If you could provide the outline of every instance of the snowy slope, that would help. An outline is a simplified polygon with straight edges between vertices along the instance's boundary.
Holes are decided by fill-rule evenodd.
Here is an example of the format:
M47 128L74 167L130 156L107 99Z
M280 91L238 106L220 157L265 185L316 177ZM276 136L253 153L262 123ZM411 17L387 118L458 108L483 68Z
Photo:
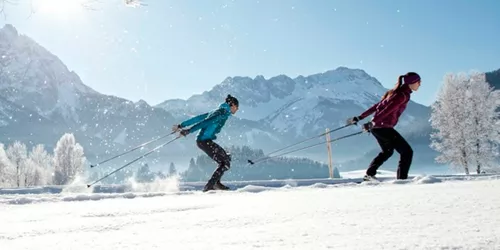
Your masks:
M19 114L23 114L23 118L29 117L31 114L28 113L26 109L24 109L9 101L2 97L0 97L0 127L5 127L10 125L11 124L20 122L18 119L20 118Z
M132 193L116 196L95 196L92 200L77 202L91 196L83 194L68 194L57 202L49 196L41 197L37 203L14 205L0 204L0 245L5 249L38 249L42 250L75 249L107 249L111 246L118 246L123 249L354 249L498 249L500 245L500 218L498 214L500 199L496 192L500 187L500 180L494 179L463 181L440 181L430 176L406 182L397 182L375 185L331 185L317 184L307 187L289 188L278 188L248 187L237 192L217 193Z
M2 66L0 70L0 126L6 127L1 133L0 142L9 143L13 140L19 140L25 143L43 143L49 150L63 134L69 132L74 133L79 143L83 145L87 157L92 160L98 156L112 155L168 132L169 126L175 122L169 113L162 109L152 107L142 100L136 103L118 97L100 94L84 84L75 72L70 71L59 58L28 37L19 33L12 25L6 24L0 31L0 62ZM19 126L18 120L26 121ZM34 117L29 120L23 117Z
M38 112L42 115L49 117L55 112L67 119L79 120L75 113L75 109L79 107L81 96L85 94L96 94L94 90L83 84L77 74L68 70L61 60L38 44L29 37L19 34L15 28L11 25L7 24L0 31L0 51L2 68L0 72L0 78L3 82L0 86L0 93L4 98Z
M30 141L33 137L37 137L43 140L49 140L53 137L52 130L56 125L51 121L40 115L38 113L27 108L16 104L0 96L0 142L4 144L8 144L15 140L24 141Z

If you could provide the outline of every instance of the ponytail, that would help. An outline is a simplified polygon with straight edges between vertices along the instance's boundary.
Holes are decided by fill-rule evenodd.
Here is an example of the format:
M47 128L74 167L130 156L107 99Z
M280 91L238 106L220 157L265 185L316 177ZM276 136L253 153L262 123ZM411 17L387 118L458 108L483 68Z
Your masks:
M391 97L394 93L396 91L400 88L403 82L405 75L400 75L398 78L398 80L394 87L388 91L383 95L381 100L385 100L387 98Z
M405 76L406 75L401 75L398 77L398 81L395 86L394 89L395 90L400 88L403 82L403 80Z

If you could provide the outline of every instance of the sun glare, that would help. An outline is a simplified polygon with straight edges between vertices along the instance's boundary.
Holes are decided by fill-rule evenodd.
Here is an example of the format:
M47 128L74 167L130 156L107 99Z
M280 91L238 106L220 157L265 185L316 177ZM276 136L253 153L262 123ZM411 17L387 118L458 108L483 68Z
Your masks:
M33 7L35 12L39 13L52 18L69 20L68 19L74 18L81 14L85 9L84 5L86 0L36 0Z

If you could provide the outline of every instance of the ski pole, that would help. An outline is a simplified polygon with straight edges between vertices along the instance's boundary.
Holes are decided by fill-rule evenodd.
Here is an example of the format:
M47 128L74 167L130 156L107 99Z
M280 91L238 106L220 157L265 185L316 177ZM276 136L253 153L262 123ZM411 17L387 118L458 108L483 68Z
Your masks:
M290 145L283 148L279 149L267 154L267 156L262 158L266 158L270 157L270 155L284 150L289 148L303 143L326 135L327 134L340 130L349 126L354 125L352 124L348 124L337 128L313 137L306 139ZM248 162L252 162L254 161L248 160ZM261 160L259 159L255 160L257 161Z
M324 142L320 142L322 143L313 144L305 147L300 148L290 151L280 154L274 156L270 156L259 159L255 161L248 160L248 163L252 165L259 162L273 158L281 156L295 152L306 149L314 147L320 145L324 144ZM350 134L340 137L330 140L330 143L336 141L350 137L360 134L364 133L364 131L359 131L361 132L358 132Z
M128 166L152 153L164 146L171 143L180 138L180 136L177 137L162 144L158 146L141 156L128 163L121 167L113 171L101 178L97 180L92 183L87 185L88 189L89 188L96 183L110 176L120 170Z
M124 155L132 152L142 147L154 142L171 135L175 133L175 131L168 134L162 136L156 139L151 140L135 147L125 152L100 162L95 165L90 165L91 168L99 166L99 165L107 162L114 159Z

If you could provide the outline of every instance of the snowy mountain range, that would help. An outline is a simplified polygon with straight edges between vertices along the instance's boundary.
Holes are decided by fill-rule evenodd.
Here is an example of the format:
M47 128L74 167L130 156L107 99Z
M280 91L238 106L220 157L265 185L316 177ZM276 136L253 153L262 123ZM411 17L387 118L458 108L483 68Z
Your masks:
M382 84L362 70L340 67L336 69L308 76L299 76L293 79L285 75L280 75L266 80L263 76L249 77L228 77L221 83L210 90L198 95L193 96L186 100L169 100L156 105L170 112L179 120L188 118L190 114L195 114L205 112L218 106L228 93L240 99L240 110L230 124L227 134L222 140L226 143L230 142L249 145L269 151L325 132L326 128L333 129L344 125L347 118L357 115L378 101L387 90ZM428 121L431 110L427 107L411 101L398 126L404 134L422 135L428 136L430 129ZM354 157L359 156L368 150L378 146L370 139L362 136L337 143L333 150L337 159ZM325 150L323 146L306 151L301 151L300 156L305 154L310 157L320 159L325 157ZM360 127L354 127L331 135L333 137L359 131ZM324 141L326 138L319 138L316 142Z
M27 36L20 35L12 25L5 25L0 31L0 62L3 66L0 70L0 123L1 129L0 140L5 144L17 140L30 144L44 143L50 150L64 133L69 132L75 133L78 142L84 146L86 154L89 158L104 154L113 154L130 146L139 144L167 131L174 118L169 113L162 109L150 107L145 101L134 102L118 97L101 94L84 84L75 72L69 71L62 61Z
M12 25L5 25L0 31L0 129L0 141L6 144L18 139L30 145L43 143L50 149L65 132L73 132L78 142L82 145L89 160L96 162L96 157L105 158L170 132L171 126L193 115L216 108L229 93L240 100L240 111L230 120L217 140L223 145L246 145L269 152L288 144L325 132L326 127L332 129L344 125L347 118L357 115L377 101L386 90L382 84L362 70L342 67L313 75L293 78L281 75L266 79L262 76L250 77L229 77L209 90L185 100L167 100L155 106L151 106L144 101L133 102L125 99L100 93L85 85L75 72L70 71L61 60L28 37L19 33ZM411 101L398 126L401 132L419 141L428 137L430 130L429 122L430 108ZM378 147L373 139L367 134L333 143L334 160L344 160L360 157ZM164 161L185 160L200 154L191 136L165 148L150 157ZM326 160L326 145L296 153L322 161ZM361 130L359 126L333 133L332 138ZM325 137L319 139L312 143L324 141Z

